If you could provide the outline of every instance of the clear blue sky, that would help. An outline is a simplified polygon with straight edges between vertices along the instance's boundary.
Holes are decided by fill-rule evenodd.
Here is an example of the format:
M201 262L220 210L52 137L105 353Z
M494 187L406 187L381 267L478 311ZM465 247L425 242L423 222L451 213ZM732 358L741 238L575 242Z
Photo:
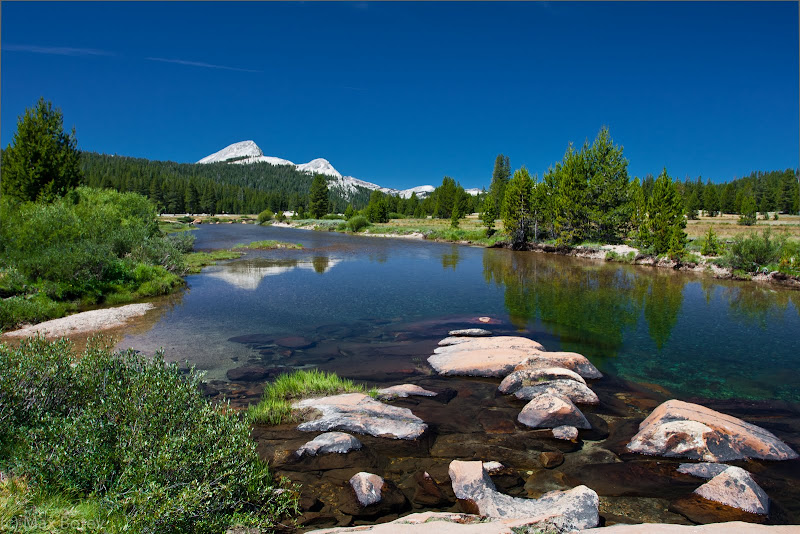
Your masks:
M10 144L18 116L42 95L63 110L67 127L75 126L82 150L191 163L236 141L253 139L265 153L300 163L323 156L344 174L398 188L438 183L448 174L469 188L488 185L496 154L505 153L514 168L524 165L540 175L563 155L569 141L580 144L606 124L629 160L631 175L657 174L665 165L672 176L725 180L751 172L800 166L798 2L690 2L400 3L24 2L2 1L0 144Z

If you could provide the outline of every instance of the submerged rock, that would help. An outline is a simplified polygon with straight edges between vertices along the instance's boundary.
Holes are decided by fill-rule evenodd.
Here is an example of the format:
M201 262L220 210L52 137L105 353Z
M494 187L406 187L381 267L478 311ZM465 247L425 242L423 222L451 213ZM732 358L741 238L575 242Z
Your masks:
M276 339L275 344L284 348L297 349L307 348L313 346L314 342L300 336L289 336Z
M458 337L482 337L491 336L492 332L488 330L479 328L472 328L466 329L454 330L450 331L448 335Z
M427 471L421 471L414 474L414 479L416 483L415 492L412 500L419 505L433 507L450 504L437 483Z
M595 393L585 385L573 380L563 379L546 381L534 385L524 386L517 390L514 394L516 398L524 400L530 400L542 394L547 394L561 396L568 398L575 404L581 404L594 405L599 404L599 399Z
M348 434L341 432L328 432L320 435L300 447L296 452L297 457L306 454L310 456L315 456L319 454L334 453L344 454L353 450L359 450L362 446L361 442L356 438Z
M552 429L552 433L554 438L563 440L572 441L576 440L578 437L578 429L573 426L563 425Z
M514 519L524 518L532 524L539 524L561 530L580 529L594 527L599 523L599 500L597 494L585 486L579 486L567 491L552 491L537 499L516 498L498 492L480 461L455 461L450 463L449 471L454 493L466 511L491 518Z
M544 381L561 380L570 380L578 382L585 385L585 380L579 375L571 370L559 367L538 367L518 370L514 371L504 378L498 388L501 393L512 394L523 387L537 384Z
M359 392L326 397L305 399L292 406L299 409L312 409L322 413L319 418L300 424L297 428L302 431L318 431L341 430L376 436L410 440L418 438L426 431L427 425L408 409L385 404Z
M782 460L798 458L798 454L769 431L729 415L724 414L699 405L670 399L657 407L639 426L639 431L626 447L630 452L670 457L684 457L714 462L721 462L747 458L753 458L771 460Z
M723 472L730 466L725 464L706 462L702 462L698 463L681 463L677 469L678 473L687 474L706 479L711 479Z
M583 429L590 429L591 425L580 410L568 399L556 395L542 394L530 401L522 410L517 418L520 423L532 428L553 428L563 426L570 426Z
M380 399L387 400L400 397L405 398L411 396L425 396L429 397L436 396L438 393L427 390L417 385L411 384L402 384L377 390L378 395Z
M747 471L738 467L731 466L695 490L696 494L704 498L752 513L766 515L769 509L769 498L760 486L755 482Z

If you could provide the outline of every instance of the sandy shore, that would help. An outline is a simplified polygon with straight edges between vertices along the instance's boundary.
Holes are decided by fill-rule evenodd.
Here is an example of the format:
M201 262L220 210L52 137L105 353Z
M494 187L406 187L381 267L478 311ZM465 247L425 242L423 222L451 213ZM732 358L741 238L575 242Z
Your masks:
M132 318L141 316L155 307L152 303L129 304L119 307L102 309L83 312L29 326L3 334L2 338L22 338L31 336L38 333L47 337L58 337L103 331L123 326Z

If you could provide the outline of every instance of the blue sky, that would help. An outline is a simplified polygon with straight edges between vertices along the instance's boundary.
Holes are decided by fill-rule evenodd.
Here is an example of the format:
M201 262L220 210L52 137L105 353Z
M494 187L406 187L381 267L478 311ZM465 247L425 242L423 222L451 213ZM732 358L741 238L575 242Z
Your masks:
M63 110L67 127L75 126L80 147L85 150L191 163L236 141L253 139L265 153L301 163L325 156L340 172L391 187L437 184L448 174L469 188L488 185L496 154L505 153L514 168L524 165L541 176L548 166L561 159L569 142L591 141L603 124L608 126L616 143L623 145L631 175L657 174L665 165L670 175L724 181L751 171L800 167L798 2L684 2L404 3L24 2L2 1L0 144L10 144L18 116L42 95Z

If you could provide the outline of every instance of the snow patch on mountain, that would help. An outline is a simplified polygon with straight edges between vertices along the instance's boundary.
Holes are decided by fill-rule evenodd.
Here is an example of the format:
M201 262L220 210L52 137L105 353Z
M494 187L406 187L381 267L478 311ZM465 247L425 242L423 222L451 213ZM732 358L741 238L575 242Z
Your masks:
M224 162L232 159L245 158L255 158L262 157L263 153L253 140L238 142L230 145L221 150L201 159L196 163L205 163Z
M329 161L323 158L318 158L304 164L300 164L296 166L299 171L314 174L321 174L331 176L337 178L342 178L342 175L333 167Z

